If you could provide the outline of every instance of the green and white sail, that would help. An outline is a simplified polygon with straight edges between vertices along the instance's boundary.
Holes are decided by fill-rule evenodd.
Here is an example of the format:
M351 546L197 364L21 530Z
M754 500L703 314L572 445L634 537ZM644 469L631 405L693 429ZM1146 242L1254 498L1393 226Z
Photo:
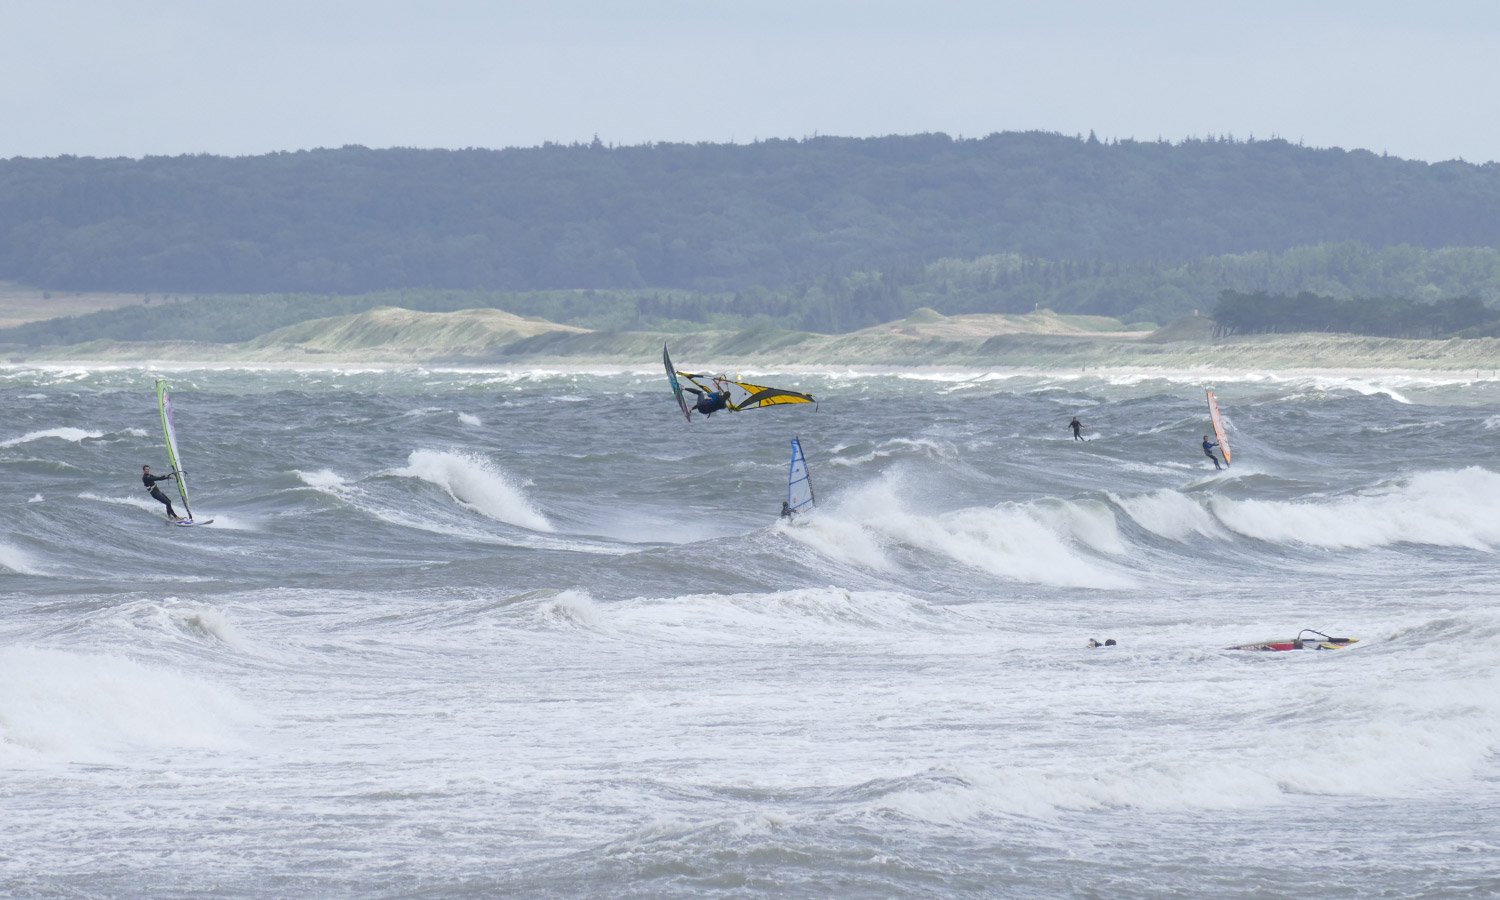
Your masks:
M185 476L180 460L168 386L166 380L156 380L156 392L167 452L170 465L177 474L175 482L188 520L193 520Z

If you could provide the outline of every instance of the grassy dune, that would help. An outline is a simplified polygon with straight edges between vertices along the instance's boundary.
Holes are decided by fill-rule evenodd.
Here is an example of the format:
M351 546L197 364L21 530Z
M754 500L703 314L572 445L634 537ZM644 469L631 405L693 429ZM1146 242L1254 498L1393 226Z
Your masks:
M429 314L384 307L356 315L308 321L238 344L92 342L29 356L34 361L308 364L641 365L658 360L662 344L670 340L675 360L684 366L797 365L1015 367L1054 369L1093 368L1344 369L1492 370L1500 367L1500 339L1411 340L1323 334L1267 335L1214 339L1210 320L1190 317L1153 332L1128 330L1115 320L1040 312L1024 316L988 315L945 316L923 309L906 319L838 336L770 329L672 334L653 332L597 332L489 309Z

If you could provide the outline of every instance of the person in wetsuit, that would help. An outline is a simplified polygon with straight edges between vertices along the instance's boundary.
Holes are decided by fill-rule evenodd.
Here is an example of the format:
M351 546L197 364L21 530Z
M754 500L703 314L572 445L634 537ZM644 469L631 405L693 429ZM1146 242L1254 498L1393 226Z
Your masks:
M1203 451L1207 457L1211 459L1214 463L1216 470L1222 469L1220 462L1213 452L1213 448L1218 447L1218 443L1210 440L1208 436L1204 434L1202 443Z
M783 500L781 508L780 517L789 519L793 516L793 512L787 500Z
M714 412L725 409L728 403L729 395L727 390L710 391L706 392L700 389L686 386L685 390L697 395L697 399L694 405L694 409L706 416L710 416Z
M149 465L144 465L142 480L151 497L164 504L167 509L167 518L177 520L181 518L176 513L170 498L163 493L157 485L158 482L177 478L175 472L160 476L152 476Z
M1072 429L1074 440L1079 441L1083 440L1081 437L1081 430L1082 426L1078 418L1075 415L1067 426Z

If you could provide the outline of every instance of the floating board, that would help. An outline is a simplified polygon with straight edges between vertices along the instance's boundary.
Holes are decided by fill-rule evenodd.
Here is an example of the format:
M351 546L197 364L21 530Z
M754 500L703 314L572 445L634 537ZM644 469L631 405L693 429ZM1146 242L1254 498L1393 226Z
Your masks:
M801 447L799 438L795 437L791 441L791 458L789 466L787 508L793 514L813 508L815 500L806 460Z
M215 519L209 519L200 521L188 520L181 520L169 521L168 524L180 527L188 527L208 525L213 523Z
M664 342L663 353L663 361L668 378L678 404L687 421L691 423L691 412L687 402L668 352L667 346Z
M1216 396L1212 390L1207 390L1206 395L1212 424L1223 460L1226 466L1230 465L1232 456L1230 445L1228 441Z
M1358 638L1348 637L1334 637L1309 629L1303 629L1297 637L1289 640L1271 640L1232 646L1225 649L1234 650L1271 651L1316 650L1330 650L1346 648L1358 642Z

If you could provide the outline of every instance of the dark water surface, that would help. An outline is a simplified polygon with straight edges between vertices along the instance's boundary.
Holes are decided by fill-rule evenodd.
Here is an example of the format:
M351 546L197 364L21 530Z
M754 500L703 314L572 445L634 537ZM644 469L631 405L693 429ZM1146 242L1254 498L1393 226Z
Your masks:
M0 468L10 489L0 542L0 892L15 895L352 894L791 895L1296 895L1500 893L1500 580L1500 382L1396 375L1216 378L1197 375L763 374L766 382L819 395L820 409L785 407L683 423L658 373L168 371L195 512L213 526L172 529L138 483L142 463L166 470L149 370L0 368ZM795 526L777 523L791 435L806 449L820 507ZM1309 627L1362 640L1338 652L1255 654L1220 649ZM1236 465L1220 475L1201 454L1205 386L1214 387L1231 422ZM1090 427L1080 444L1065 427L1074 414Z

